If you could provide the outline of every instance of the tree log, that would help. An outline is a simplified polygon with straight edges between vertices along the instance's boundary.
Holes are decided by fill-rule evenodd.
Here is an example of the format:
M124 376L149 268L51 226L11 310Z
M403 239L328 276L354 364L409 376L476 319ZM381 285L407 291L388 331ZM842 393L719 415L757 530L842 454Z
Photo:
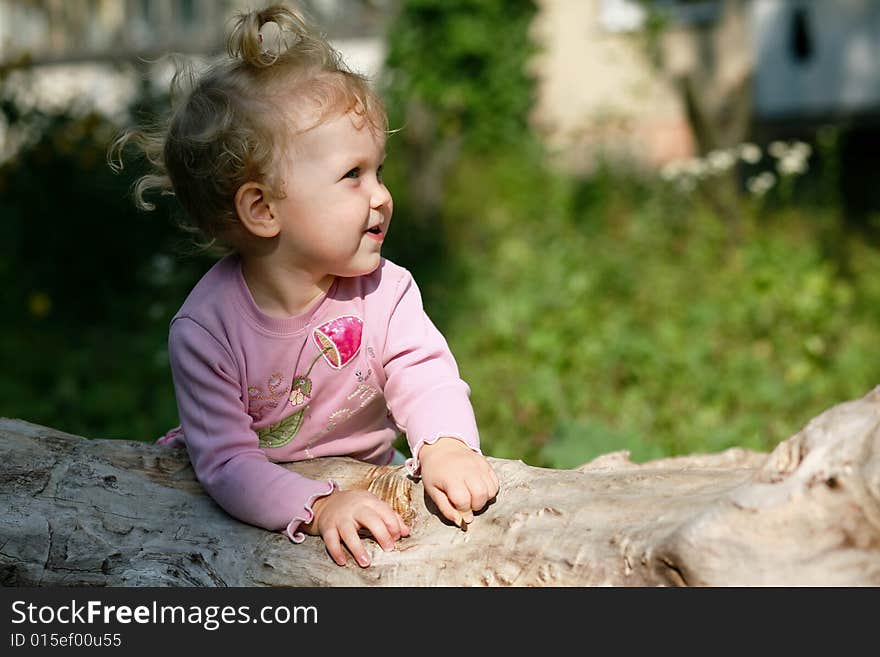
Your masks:
M0 525L0 583L6 586L709 586L880 586L880 385L864 397L831 407L769 453L733 448L720 453L667 458L639 464L631 463L626 452L609 453L571 471L531 467L520 461L490 459L502 482L499 495L464 532L441 519L426 499L420 481L407 477L401 467L377 467L345 458L319 459L285 466L308 477L336 479L343 487L368 487L388 501L412 524L412 535L387 554L368 538L373 564L368 568L334 565L317 536L295 546L282 534L256 528L231 518L204 493L183 450L132 441L87 439L16 419L0 419L0 497L5 508Z

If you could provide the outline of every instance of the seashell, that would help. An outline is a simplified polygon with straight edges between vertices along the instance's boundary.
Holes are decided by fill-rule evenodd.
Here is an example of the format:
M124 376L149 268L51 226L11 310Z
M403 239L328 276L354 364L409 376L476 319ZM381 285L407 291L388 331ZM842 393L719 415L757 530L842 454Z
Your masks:
M371 469L367 476L370 480L367 489L379 498L388 503L401 517L406 524L411 526L417 515L412 503L413 483L406 475L405 466L378 466Z

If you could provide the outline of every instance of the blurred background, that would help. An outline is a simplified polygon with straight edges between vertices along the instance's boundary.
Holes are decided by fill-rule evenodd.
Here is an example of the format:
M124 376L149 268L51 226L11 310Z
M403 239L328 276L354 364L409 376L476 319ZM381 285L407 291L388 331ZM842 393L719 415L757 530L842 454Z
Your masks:
M738 446L768 450L834 403L863 395L880 381L880 225L880 0L313 0L304 4L354 68L369 76L387 99L392 125L386 179L395 197L395 220L385 255L414 271L430 313L449 341L472 392L485 453L547 467L573 467L603 453L627 448L635 461ZM131 199L131 184L142 171L136 162L117 175L106 164L107 147L120 128L167 112L168 50L205 61L223 52L228 19L247 4L233 0L0 0L0 413L94 438L152 440L178 423L166 348L168 321L213 259L196 251L176 227L174 199L160 199L157 212L138 212Z

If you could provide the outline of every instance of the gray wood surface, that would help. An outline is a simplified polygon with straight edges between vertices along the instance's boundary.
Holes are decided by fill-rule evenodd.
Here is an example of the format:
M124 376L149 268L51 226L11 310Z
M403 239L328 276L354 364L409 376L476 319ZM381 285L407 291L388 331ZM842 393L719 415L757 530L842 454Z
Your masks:
M863 397L830 408L768 454L738 449L633 464L624 452L612 452L574 470L543 469L512 460L490 459L502 482L498 497L464 532L440 519L426 503L421 483L406 476L401 468L375 467L345 458L322 459L288 465L308 477L336 479L343 487L369 487L392 504L412 523L412 535L387 554L366 538L374 565L362 570L353 561L341 568L330 560L319 537L295 545L283 535L244 524L228 516L202 491L183 450L130 441L92 440L15 419L0 419L0 581L5 586L597 586L880 586L880 386Z

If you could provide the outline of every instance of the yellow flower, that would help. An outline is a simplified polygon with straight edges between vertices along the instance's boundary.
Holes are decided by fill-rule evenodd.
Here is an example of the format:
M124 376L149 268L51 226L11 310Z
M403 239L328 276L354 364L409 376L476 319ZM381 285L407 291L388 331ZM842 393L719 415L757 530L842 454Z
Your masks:
M52 303L50 297L45 292L34 292L29 296L28 303L28 308L31 315L39 319L43 319L50 313Z

